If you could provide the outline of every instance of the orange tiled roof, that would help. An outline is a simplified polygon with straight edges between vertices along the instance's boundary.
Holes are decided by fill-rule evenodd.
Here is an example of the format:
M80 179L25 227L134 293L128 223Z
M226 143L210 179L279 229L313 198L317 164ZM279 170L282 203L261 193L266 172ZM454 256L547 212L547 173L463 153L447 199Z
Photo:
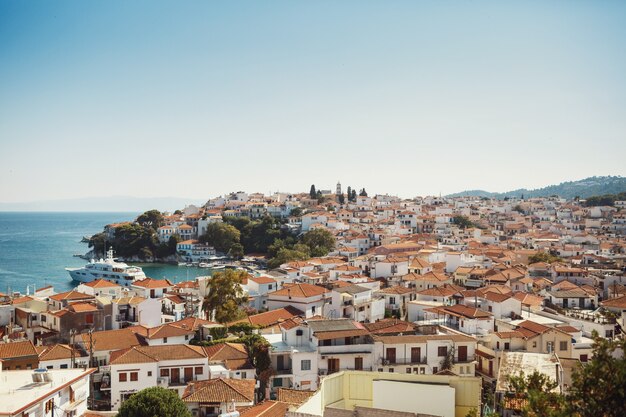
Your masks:
M315 394L315 391L299 390L290 389L284 388L278 388L277 393L277 400L292 405L298 405L302 404Z
M37 356L38 353L35 347L31 341L19 341L21 342L0 343L0 359L9 359L27 356Z
M298 283L291 285L286 285L280 290L268 294L271 296L289 296L299 298L307 298L321 295L329 291L322 287L314 285L303 283Z
M210 380L193 382L188 385L182 397L184 402L201 402L222 403L235 401L236 402L254 402L255 379L226 379L220 378Z
M289 408L289 404L283 402L268 400L246 409L240 413L240 417L284 417Z

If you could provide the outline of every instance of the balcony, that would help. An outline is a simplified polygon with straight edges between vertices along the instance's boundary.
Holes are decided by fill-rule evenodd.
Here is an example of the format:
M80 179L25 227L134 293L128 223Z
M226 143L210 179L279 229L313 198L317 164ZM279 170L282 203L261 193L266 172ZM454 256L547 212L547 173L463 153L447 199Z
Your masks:
M383 359L383 360L382 364L386 366L401 365L422 365L427 363L427 358L424 356L423 358L419 358L419 360L414 360L411 358L400 358L393 360L395 361L391 361L388 359Z
M333 371L329 371L328 369L319 369L318 371L318 375L322 376L327 375L331 375L334 373L336 373L344 371L372 371L372 367L364 367L360 369L356 369L353 367L341 367L341 369Z
M318 349L320 355L326 355L347 354L370 353L373 351L373 345L369 344L354 344L350 345L346 345L324 346L319 346Z
M277 369L276 371L276 375L291 375L293 374L293 370L290 368L285 368L281 369Z

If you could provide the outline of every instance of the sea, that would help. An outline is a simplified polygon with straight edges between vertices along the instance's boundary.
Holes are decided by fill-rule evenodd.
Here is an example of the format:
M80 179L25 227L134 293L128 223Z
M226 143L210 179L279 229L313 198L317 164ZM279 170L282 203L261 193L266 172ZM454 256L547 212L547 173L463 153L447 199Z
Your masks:
M24 294L51 284L57 292L67 291L79 284L72 281L65 267L82 267L88 262L73 255L89 252L88 244L80 242L83 236L89 236L101 232L106 224L134 220L139 213L103 212L0 212L0 292L18 291ZM198 276L210 275L210 269L164 264L132 264L142 267L147 276L154 278L166 278L176 282L192 279Z

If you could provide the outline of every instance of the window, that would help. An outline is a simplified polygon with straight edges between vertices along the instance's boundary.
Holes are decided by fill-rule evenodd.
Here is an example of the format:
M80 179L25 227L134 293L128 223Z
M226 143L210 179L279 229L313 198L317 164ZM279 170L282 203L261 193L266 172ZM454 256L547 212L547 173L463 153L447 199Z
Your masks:
M242 379L246 379L247 377L247 372L241 372L241 377Z
M438 356L441 357L445 357L447 354L447 347L445 346L442 346L438 347Z
M90 313L85 316L85 322L88 324L93 324L94 322L94 317L93 313Z
M315 315L316 307L317 306L312 306L312 314Z
M582 354L584 355L580 355L580 361L584 363L586 363L588 360L588 355L586 354Z
M130 381L138 381L138 372L130 372Z
M561 341L559 347L560 351L567 351L568 347L568 342L566 341Z
M533 348L536 348L537 347L537 343L535 340L533 343Z
M301 360L301 370L311 370L311 361L309 360Z
M169 369L161 369L160 374L161 377L168 377L170 376L170 372Z
M382 368L378 368L378 372L382 372L385 370Z
M61 364L60 367L60 369L68 369L68 364Z
M411 373L411 368L409 367L410 368L406 368L406 373L409 374Z
M147 374L148 377L151 377L152 375L152 371L148 371Z
M126 382L127 380L127 374L125 373L120 373L118 374L119 382Z
M389 368L388 371L390 373L394 373L394 368Z
M396 302L395 297L390 297L389 300L389 304L396 304Z
M163 343L167 343L167 337L164 337L163 339Z
M554 347L555 349L554 342L547 342L546 345L546 349L548 353L554 352Z
M203 373L203 367L199 366L200 367L195 367L195 374L198 375L202 375Z
M189 335L185 335L185 340L187 341L189 339Z
M420 374L425 374L425 367L421 367L420 370Z
M504 345L504 349L506 350L510 350L510 344L509 342L505 342Z

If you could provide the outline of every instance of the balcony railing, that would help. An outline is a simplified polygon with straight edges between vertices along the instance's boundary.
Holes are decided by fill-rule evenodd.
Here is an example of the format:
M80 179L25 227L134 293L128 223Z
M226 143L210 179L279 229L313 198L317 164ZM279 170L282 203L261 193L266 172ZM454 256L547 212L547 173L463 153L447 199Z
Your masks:
M424 356L423 358L415 358L416 360L411 359L413 358L398 358L392 361L388 359L383 359L383 364L387 366L396 365L413 365L426 364L428 359Z
M354 367L342 367L338 370L333 371L329 371L328 369L319 369L318 372L319 375L331 375L338 372L345 371L372 371L372 367L363 367L359 369L355 369Z
M324 346L319 346L318 349L320 355L342 354L357 353L371 353L373 349L373 345L369 344L354 344L350 345L346 345Z
M293 370L290 368L286 368L282 369L277 369L276 371L276 375L284 375L293 374Z

